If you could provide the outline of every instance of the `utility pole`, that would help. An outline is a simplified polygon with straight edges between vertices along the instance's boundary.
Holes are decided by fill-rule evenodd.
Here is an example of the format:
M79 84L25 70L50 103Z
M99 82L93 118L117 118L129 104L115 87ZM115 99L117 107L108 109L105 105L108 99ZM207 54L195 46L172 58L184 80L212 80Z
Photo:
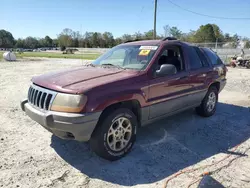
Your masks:
M157 9L157 0L155 0L155 4L154 7L155 5L154 14L154 27L153 38L156 39L156 23Z

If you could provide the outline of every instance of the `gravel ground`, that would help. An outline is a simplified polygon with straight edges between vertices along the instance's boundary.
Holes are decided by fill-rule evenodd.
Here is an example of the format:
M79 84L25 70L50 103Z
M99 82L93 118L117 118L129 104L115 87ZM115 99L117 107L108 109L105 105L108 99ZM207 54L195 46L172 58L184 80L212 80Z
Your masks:
M250 140L250 70L229 68L228 77L228 83L220 96L217 112L212 118L202 118L198 116L191 110L155 123L139 130L137 141L131 153L121 160L114 162L109 162L99 158L90 150L88 144L62 140L57 138L26 116L19 106L19 101L26 97L31 77L47 72L72 67L80 66L85 62L81 60L51 59L36 60L23 60L19 62L0 62L0 114L0 187L22 187L26 188L51 187L108 187L112 188L129 186L146 188L147 187L164 187L169 177L183 169L201 168L188 173L184 173L168 182L167 187L186 187L193 181L198 180L201 173L208 171L212 172L217 169L211 176L226 187L250 187ZM230 157L215 165L205 166L220 160L230 154ZM235 157L238 157L228 165L220 169ZM198 187L196 182L192 187Z

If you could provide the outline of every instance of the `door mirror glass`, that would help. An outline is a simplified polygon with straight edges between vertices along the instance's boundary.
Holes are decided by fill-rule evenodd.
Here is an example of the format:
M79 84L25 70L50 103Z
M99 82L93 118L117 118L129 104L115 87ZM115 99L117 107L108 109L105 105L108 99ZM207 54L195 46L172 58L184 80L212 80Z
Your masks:
M162 76L173 75L177 73L177 70L175 66L171 64L162 64L159 70L156 70L156 76L160 76L158 77Z

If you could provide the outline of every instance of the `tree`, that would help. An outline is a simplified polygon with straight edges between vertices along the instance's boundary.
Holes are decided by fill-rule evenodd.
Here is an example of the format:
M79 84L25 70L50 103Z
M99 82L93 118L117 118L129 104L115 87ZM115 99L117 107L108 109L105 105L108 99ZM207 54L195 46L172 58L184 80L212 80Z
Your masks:
M53 41L49 36L45 36L45 40L44 38L45 42L45 46L48 47L52 47L53 45Z
M224 36L225 43L226 42L231 42L232 40L232 38L231 38L229 33L225 33Z
M153 39L153 35L154 31L152 30L150 30L144 33L144 39Z
M91 32L86 32L84 36L84 46L85 48L92 47L91 40L93 33Z
M58 38L58 42L60 47L65 46L63 47L68 47L72 46L73 42L73 36L72 38L73 32L71 29L67 28L66 28L59 34Z
M183 41L189 42L192 43L194 42L194 36L196 32L197 31L191 30L187 33L182 33L182 35L180 39Z
M24 48L24 41L23 40L19 38L16 42L15 44L15 48Z
M102 35L103 39L105 43L104 47L109 48L114 46L115 42L114 38L112 34L113 33L108 32L104 32Z
M40 49L42 47L48 47L46 44L46 42L44 38L42 38L38 40L39 45Z
M39 47L39 43L37 39L33 37L27 37L24 41L24 47L26 48L33 49Z
M237 48L239 44L240 37L236 34L234 34L232 38L232 46L233 48Z
M133 37L129 34L124 34L122 37L122 41L126 41L133 40Z
M245 42L250 40L248 37L240 37L242 41L246 41Z
M63 49L69 47L77 47L94 48L98 47L105 48L110 48L123 42L137 39L140 40L146 40L153 39L153 29L143 33L139 31L132 34L125 34L120 37L114 38L113 34L107 31L103 33L97 32L87 32L82 36L79 31L74 31L66 27L58 36L56 39L52 39L50 36L46 36L43 38L38 39L33 37L28 37L25 39L20 39L15 40L11 33L4 30L0 30L0 48L8 48L12 47L21 48L28 48L51 47L60 47ZM201 25L196 31L190 30L190 32L185 33L176 27L171 27L168 25L163 26L164 32L162 35L157 35L156 38L159 39L164 37L171 36L188 42L195 43L212 43L219 42L218 45L227 41L227 45L235 48L239 46L239 38L245 42L245 47L249 47L249 38L240 37L236 34L232 36L227 33L223 34L218 25L214 24L207 24L205 25ZM207 44L206 46L210 47L214 47L214 43L213 45Z
M140 31L136 32L135 31L134 38L138 40L143 39L143 35L144 34L140 33Z
M65 29L59 34L58 38L58 42L60 47L67 47L71 46L72 42L72 38L71 33L72 35L72 30L67 28Z
M67 35L60 35L58 38L59 46L62 47L62 46L69 47L72 45L72 37Z
M169 32L170 36L174 37L178 39L180 39L182 35L182 32L176 27L171 27L169 30Z
M164 37L166 37L171 36L170 31L170 26L168 25L166 25L163 27L164 31Z
M74 47L79 47L79 42L78 38L74 38L72 41L72 42L71 46Z
M223 36L221 36L221 31L219 27L215 24L212 24L213 29L215 38L217 38L217 39Z
M223 46L220 44L217 43L220 42L218 43L225 41L224 36L220 28L216 24L212 24L215 38L216 40L216 45Z
M58 47L59 45L58 39L53 39L52 45L54 46L52 47Z
M12 48L14 45L14 38L11 33L5 30L0 30L0 47L3 48Z
M72 31L72 35L71 33L72 38L72 42L71 47L79 47L80 41L82 37L79 31Z
M104 48L105 46L105 42L106 42L103 37L103 34L98 32L97 32L98 46L96 47Z
M73 33L73 30L68 28L67 28L63 29L63 31L61 33L61 35L65 35L70 36L72 37Z
M207 43L216 42L216 39L214 29L212 24L208 24L204 25L201 25L197 31L196 32L194 36L194 42L199 43Z
M120 38L116 38L115 41L115 45L121 44L122 43L122 39Z
M97 48L95 47L99 47L98 34L97 32L94 32L91 38L91 41L92 47Z
M246 41L245 44L244 48L245 48L249 49L250 47L250 41Z

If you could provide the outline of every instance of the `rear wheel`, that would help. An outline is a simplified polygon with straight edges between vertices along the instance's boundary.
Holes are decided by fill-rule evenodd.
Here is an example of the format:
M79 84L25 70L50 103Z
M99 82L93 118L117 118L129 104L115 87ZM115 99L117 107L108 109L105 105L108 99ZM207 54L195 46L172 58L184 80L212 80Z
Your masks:
M131 110L125 108L121 108L116 110L112 112L97 125L98 126L94 132L90 140L90 144L91 148L96 154L105 159L113 161L119 159L127 154L131 149L135 141L136 137L137 119Z
M216 87L212 86L211 86L208 91L202 102L200 106L196 108L196 110L197 114L204 117L208 117L213 115L215 113L218 99L218 89Z

